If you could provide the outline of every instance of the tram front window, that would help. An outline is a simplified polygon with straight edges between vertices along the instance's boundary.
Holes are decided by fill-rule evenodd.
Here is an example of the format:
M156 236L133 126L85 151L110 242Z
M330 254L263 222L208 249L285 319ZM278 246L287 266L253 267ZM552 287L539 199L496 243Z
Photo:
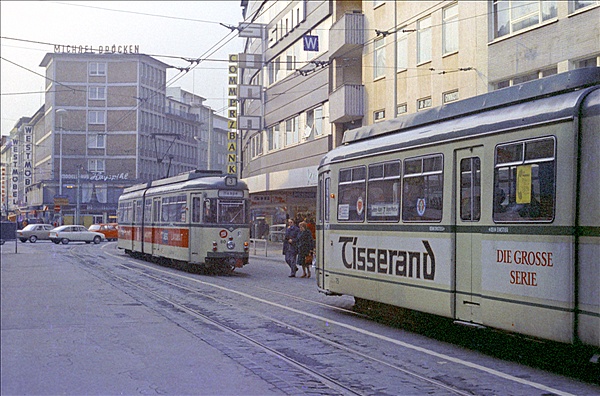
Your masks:
M245 221L244 205L243 201L222 201L222 199L219 203L219 217L218 219L219 223L238 224L243 224Z
M243 200L226 200L211 198L213 199L205 199L204 204L204 223L214 223L237 224L244 224L246 221L246 215L245 204Z

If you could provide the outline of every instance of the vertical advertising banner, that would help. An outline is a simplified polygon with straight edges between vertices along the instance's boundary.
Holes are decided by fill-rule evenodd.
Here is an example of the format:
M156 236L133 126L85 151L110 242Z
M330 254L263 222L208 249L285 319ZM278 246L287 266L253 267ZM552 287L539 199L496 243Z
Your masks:
M229 59L228 94L228 130L229 128L227 147L228 151L227 156L228 160L227 165L227 173L231 175L237 175L237 106L238 102L237 100L238 94L237 90L238 84L238 54L230 54Z

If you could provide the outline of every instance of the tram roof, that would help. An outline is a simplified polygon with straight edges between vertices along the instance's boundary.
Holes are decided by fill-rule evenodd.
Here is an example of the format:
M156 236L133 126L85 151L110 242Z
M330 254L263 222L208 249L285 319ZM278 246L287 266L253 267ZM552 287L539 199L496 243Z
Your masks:
M198 187L213 188L232 188L225 184L225 179L228 175L224 174L220 171L210 170L195 170L171 177L152 181L147 183L138 184L125 189L124 190L124 194L150 189L155 189L159 188L167 190L173 188L183 189L191 187L200 188ZM237 188L242 189L247 188L244 182L237 180Z
M487 131L495 131L552 119L573 116L573 110L578 104L582 89L600 85L600 67L578 69L506 88L394 119L346 131L341 145L324 156L320 165L345 159L377 153L387 150L414 147L433 142L454 138L465 138L476 134L485 126ZM525 104L534 100L540 101L533 109ZM501 111L510 106L510 112ZM377 143L371 141L377 137Z

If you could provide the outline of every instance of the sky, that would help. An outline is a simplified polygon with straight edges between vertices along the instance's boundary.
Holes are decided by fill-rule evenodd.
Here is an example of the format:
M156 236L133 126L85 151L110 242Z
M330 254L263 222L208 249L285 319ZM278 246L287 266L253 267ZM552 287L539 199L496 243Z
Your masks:
M243 40L219 23L236 27L243 19L239 0L213 1L80 1L69 2L47 1L13 1L1 0L0 5L0 27L1 125L1 133L6 136L21 117L31 117L43 104L44 75L46 70L39 66L46 53L54 53L54 45L91 46L95 49L100 45L139 45L139 51L175 67L187 67L193 64L183 59L207 59L185 74L175 69L168 69L167 76L168 86L179 87L208 99L203 103L211 107L220 114L224 114L227 104L227 55L242 52Z

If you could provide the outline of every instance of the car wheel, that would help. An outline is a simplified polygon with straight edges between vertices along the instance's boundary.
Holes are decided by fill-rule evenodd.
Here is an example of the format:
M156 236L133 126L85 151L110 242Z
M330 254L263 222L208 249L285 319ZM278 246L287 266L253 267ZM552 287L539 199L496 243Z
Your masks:
M99 244L101 241L101 237L97 236L95 236L93 240L93 241L95 244Z
M65 238L64 237L61 241L61 243L65 245L69 243L69 239Z
M35 243L37 240L38 239L37 236L33 235L31 236L30 236L29 240L31 243Z
M19 238L20 241L24 243L28 240L25 238Z

